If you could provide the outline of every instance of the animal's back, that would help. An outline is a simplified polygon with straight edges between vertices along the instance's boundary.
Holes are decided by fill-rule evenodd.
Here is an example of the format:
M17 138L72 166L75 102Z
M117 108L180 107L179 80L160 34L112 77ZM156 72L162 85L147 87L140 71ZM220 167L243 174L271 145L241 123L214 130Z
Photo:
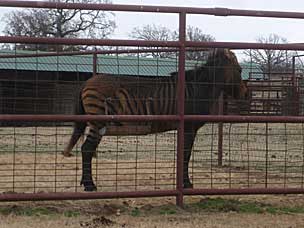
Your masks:
M155 91L156 88L171 80L173 78L169 76L168 77L164 76L165 77L145 76L128 76L112 75L100 74L94 76L85 82L85 87L91 86L95 86L100 88L104 88L108 86L112 89L124 87L124 88L128 88L131 91L137 92L135 91L144 92Z

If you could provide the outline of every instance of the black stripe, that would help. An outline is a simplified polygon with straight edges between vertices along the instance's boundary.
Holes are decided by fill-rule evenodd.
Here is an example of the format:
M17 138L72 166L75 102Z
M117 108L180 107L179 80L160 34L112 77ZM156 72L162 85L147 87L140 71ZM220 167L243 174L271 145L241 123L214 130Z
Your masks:
M159 114L162 114L164 109L164 99L165 93L164 95L165 90L165 86L163 84L160 89L159 104Z
M108 114L113 115L118 114L118 110L116 109L118 109L118 105L117 104L113 104L113 102L109 101L105 101L105 102L108 107Z
M129 99L133 99L134 102L134 99L132 97L130 93L128 93L125 89L123 90L118 91L124 96L126 101L126 106L127 104L129 111L130 109L130 114L133 115L134 113L134 109L133 111L132 105L133 104L129 103L133 101ZM136 108L136 104L135 102L135 106ZM121 107L122 109L124 108L122 107Z
M85 94L82 96L82 100L84 100L88 98L91 98L102 101L103 99L104 101L104 99L100 97L93 94Z
M105 111L105 107L95 103L85 103L85 105L87 108L91 108L92 107L97 108L101 111L103 111L101 110ZM100 112L97 114L103 114L105 113Z
M156 113L156 111L154 109L154 103L156 102L154 93L149 99L148 97L148 104L150 109L151 115L155 115Z
M168 106L168 114L170 115L175 114L174 111L174 104L175 100L174 102L175 92L174 83L171 79L169 82L170 87L169 85L169 93L168 97L169 101Z
M160 98L161 96L161 92L162 88L160 87L158 87L155 93L154 100L156 100L152 103L154 103L154 110L156 115L160 114L161 106Z
M165 85L165 97L163 98L164 102L164 107L163 114L167 114L168 116L169 110L169 103L170 97L169 99L170 90L169 92L170 88L170 83L168 80Z

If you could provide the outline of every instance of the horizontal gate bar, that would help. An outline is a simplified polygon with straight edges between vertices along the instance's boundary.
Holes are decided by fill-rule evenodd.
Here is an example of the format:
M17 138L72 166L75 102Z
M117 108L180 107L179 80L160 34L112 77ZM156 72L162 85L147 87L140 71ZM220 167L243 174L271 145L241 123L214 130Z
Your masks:
M16 36L10 37L12 36L0 36L0 43L19 43L48 44L52 44L75 45L94 45L117 46L141 46L168 47L179 47L181 42L177 41L156 41L134 40L111 39L92 39L70 38L54 38L36 37Z
M190 41L186 41L185 44L186 47L195 47L208 48L206 47L213 48L220 48L241 49L257 49L286 50L304 50L304 43L295 43L281 44L263 43L243 42L204 42Z
M75 56L97 54L115 54L136 53L144 53L157 52L155 53L162 52L176 52L179 50L176 48L147 48L143 49L134 49L114 50L110 50L90 51L82 51L62 52L52 52L42 53L38 52L33 54L19 54L18 51L16 53L10 54L6 54L0 55L0 58L16 58L35 57L39 57L60 56ZM208 51L205 49L200 49L194 48L196 49L187 49L187 51Z
M154 121L180 121L182 118L178 115L13 115L5 114L0 116L0 121L43 121L50 122L48 121L63 122L69 122L73 121L77 122L98 121L120 121L131 122ZM274 123L304 123L304 116L251 116L229 115L185 115L184 118L185 121L215 122L221 122L250 123L267 123L265 122Z
M181 42L177 41L152 41L136 40L102 39L89 39L67 38L40 38L20 36L16 36L12 37L8 36L0 36L0 43L24 43L39 44L52 44L75 45L95 45L118 46L123 46L160 47L181 47ZM304 43L274 44L266 43L236 42L203 42L185 41L185 47L217 48L243 49L262 49L285 50L304 50Z
M230 188L232 189L184 189L183 191L184 195L240 195L247 194L245 195L251 194L255 195L256 194L304 194L304 188L253 188L249 189L243 188L245 189L240 189L234 188L236 189Z
M0 121L18 121L16 122L23 121L43 121L50 122L48 121L63 122L67 122L74 121L78 122L97 121L110 121L108 122L115 121L135 122L148 121L179 121L180 117L176 115L12 115L6 114L4 115L0 115Z
M5 7L12 7L35 8L41 8L64 9L71 9L94 10L117 11L146 12L163 13L181 13L198 14L202 14L218 16L239 16L262 17L283 18L300 19L304 19L304 13L300 12L269 11L257 10L247 10L224 8L219 7L211 8L185 7L160 6L142 5L135 5L113 4L98 4L76 3L52 2L30 1L24 1L2 0L0 2L0 6Z
M304 116L250 116L230 115L185 115L184 119L186 120L184 121L192 121L213 122L224 122L229 123L233 122L238 123L304 123Z
M13 201L34 201L57 200L75 200L98 199L121 198L132 198L151 197L155 197L176 196L179 192L176 190L160 190L156 191L144 191L122 192L104 192L82 193L78 192L60 193L4 193L0 194L0 202ZM184 195L229 195L268 194L304 194L304 188L263 188L241 189L236 189L230 188L232 189L184 189L183 192Z
M157 190L153 191L144 191L122 192L104 192L82 193L78 192L60 193L4 193L0 194L0 202L11 201L33 201L56 200L78 200L97 199L120 198L129 198L150 197L154 197L175 196L178 194L178 190Z

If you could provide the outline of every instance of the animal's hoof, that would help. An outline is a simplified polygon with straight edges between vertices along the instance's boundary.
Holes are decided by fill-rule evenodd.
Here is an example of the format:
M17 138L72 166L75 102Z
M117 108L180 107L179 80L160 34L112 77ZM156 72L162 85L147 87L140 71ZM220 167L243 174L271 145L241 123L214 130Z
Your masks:
M89 192L97 191L97 187L94 185L89 185L91 186L86 186L84 187L84 191Z
M95 185L92 181L88 181L86 182L82 180L80 183L80 185L84 185L84 191L88 192L97 191L97 187Z

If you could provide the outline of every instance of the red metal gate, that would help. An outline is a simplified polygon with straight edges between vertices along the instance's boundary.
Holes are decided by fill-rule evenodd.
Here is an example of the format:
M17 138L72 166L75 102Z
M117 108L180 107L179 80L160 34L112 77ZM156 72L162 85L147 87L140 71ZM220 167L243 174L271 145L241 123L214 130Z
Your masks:
M28 43L51 44L84 45L132 46L167 47L179 49L178 62L179 82L178 80L179 102L178 115L166 116L159 115L147 116L133 115L87 116L65 115L0 115L0 122L26 122L30 121L43 122L61 122L97 120L134 122L147 121L176 121L179 125L176 138L177 144L171 146L178 151L172 154L174 164L157 173L162 167L158 167L155 161L155 173L152 179L156 183L159 178L165 178L169 169L176 170L171 173L169 187L163 189L158 186L162 184L154 184L152 188L138 190L138 184L134 189L121 191L119 187L120 175L117 163L112 164L116 170L114 174L116 181L113 188L106 192L86 193L79 192L75 186L75 191L64 192L64 188L56 192L58 178L65 165L60 168L56 149L54 164L39 162L38 147L38 137L42 137L36 128L26 133L13 129L9 129L2 134L3 142L11 139L6 138L7 135L13 137L11 150L18 152L16 136L21 135L34 135L33 139L34 151L33 161L29 163L17 162L19 156L14 152L9 161L0 162L2 167L1 172L11 169L11 175L0 175L4 180L1 184L10 183L8 190L0 194L0 201L43 200L66 199L87 199L125 197L143 197L176 196L178 206L183 206L183 195L212 194L279 194L304 193L303 183L304 175L303 137L303 117L280 117L217 115L189 116L184 114L185 86L185 52L187 47L246 49L244 48L261 49L304 50L304 44L268 44L225 42L199 42L185 41L186 14L203 14L219 16L244 16L290 18L304 19L304 13L238 10L219 8L193 8L150 6L107 5L103 4L82 4L24 1L1 1L0 6L64 9L79 9L165 13L179 13L179 41L162 42L156 41L120 40L67 39L60 38L0 37L0 43ZM194 152L193 162L197 159L201 163L207 164L207 167L195 162L192 173L194 180L198 172L200 174L197 182L201 184L199 188L183 189L183 166L184 124L188 121L201 121L211 123L208 127L211 133L202 133L203 137L209 138L211 147L206 151L210 154L206 157L201 157ZM243 125L234 125L228 124L224 126L224 139L226 143L226 153L223 165L218 167L214 162L216 148L213 143L217 132L212 123L243 123ZM26 171L27 167L31 168L33 179L28 182L34 183L34 189L32 193L24 193L15 191L19 180L26 177L21 174ZM48 182L39 179L38 171L43 170L47 173L39 174L46 177L55 170L51 182L56 183L50 187L56 191L46 192L37 190L40 182ZM290 139L287 135L297 135L300 147L295 149L289 146ZM263 138L260 148L251 141L258 135ZM281 144L277 144L277 148L272 147L271 140L283 142L283 150ZM253 153L251 147L264 152L260 156ZM238 144L234 145L233 136L243 139ZM136 154L135 170L141 165ZM60 135L56 128L55 146ZM246 151L235 156L234 151ZM291 125L291 134L287 129L287 124ZM148 175L136 171L135 175ZM271 123L281 123L282 125L271 125ZM156 151L154 161L158 160ZM72 165L80 163L76 160ZM252 126L253 123L263 124ZM272 134L273 129L276 129L276 133ZM74 168L77 176L77 166ZM135 182L141 180L135 177ZM47 133L44 137L51 137ZM205 144L200 147L205 149ZM292 153L297 150L297 154ZM157 140L152 141L156 144Z

